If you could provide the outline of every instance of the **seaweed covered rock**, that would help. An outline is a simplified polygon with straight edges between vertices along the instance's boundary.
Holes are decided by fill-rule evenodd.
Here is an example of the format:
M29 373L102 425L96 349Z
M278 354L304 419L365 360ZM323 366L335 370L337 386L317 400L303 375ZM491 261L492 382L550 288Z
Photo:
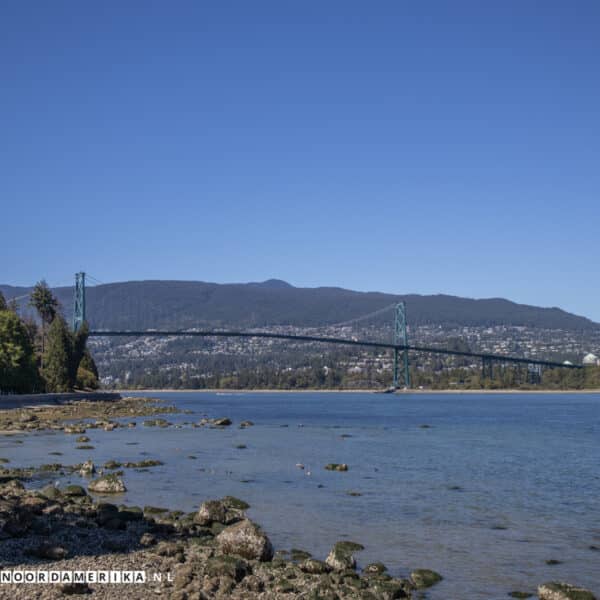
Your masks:
M227 496L218 500L209 500L204 502L194 517L194 522L202 526L209 526L215 523L226 525L234 523L244 518L243 511L250 507L247 503L239 499L232 496Z
M551 582L540 585L538 588L538 596L540 600L596 600L596 598L592 592L583 588L580 588L564 582Z
M327 557L325 562L334 570L339 571L343 571L347 569L356 569L356 562L353 553L364 549L363 545L349 541L340 541L335 544Z
M426 569L417 569L412 572L410 576L411 580L415 586L420 589L430 587L434 585L443 579L441 575L436 572L432 570Z
M324 467L326 470L343 472L348 471L348 465L344 463L339 464L337 463L329 463Z
M273 557L274 551L271 543L269 539L259 526L247 519L241 521L224 529L216 538L217 544L223 554L230 555L236 555L249 560L270 561Z
M79 473L83 476L90 475L96 472L95 466L92 460L88 460L81 464L79 471Z
M83 487L78 485L69 485L62 491L62 495L70 497L82 497L87 495L87 493Z
M114 474L110 474L99 477L89 483L88 490L92 492L107 494L122 493L126 491L126 488L121 478Z
M25 534L30 527L33 519L33 513L19 506L17 501L5 499L0 499L0 539L11 537L18 537Z

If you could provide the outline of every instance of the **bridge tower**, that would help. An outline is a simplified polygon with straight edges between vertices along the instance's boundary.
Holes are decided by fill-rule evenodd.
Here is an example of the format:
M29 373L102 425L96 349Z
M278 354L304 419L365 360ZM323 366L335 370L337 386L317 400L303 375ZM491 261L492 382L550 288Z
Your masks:
M85 286L85 272L80 272L75 274L74 306L73 313L73 329L76 333L83 324L86 319L86 309Z
M410 379L408 353L406 347L408 344L407 329L406 306L403 300L396 305L395 315L394 338L394 344L405 346L403 352L403 370L402 368L403 387L407 389L410 388ZM393 383L394 390L400 388L399 377L399 349L394 347Z

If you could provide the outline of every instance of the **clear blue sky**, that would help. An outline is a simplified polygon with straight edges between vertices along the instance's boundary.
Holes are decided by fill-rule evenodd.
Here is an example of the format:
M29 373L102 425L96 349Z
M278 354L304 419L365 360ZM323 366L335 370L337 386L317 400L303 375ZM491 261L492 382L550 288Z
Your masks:
M233 282L283 278L298 286L337 285L350 288L405 293L446 293L474 297L507 297L519 302L560 307L600 320L600 208L600 4L596 1L395 1L81 2L8 0L0 4L0 160L1 238L0 282L25 285L44 277L52 284L69 283L75 270L86 270L102 281L157 278Z

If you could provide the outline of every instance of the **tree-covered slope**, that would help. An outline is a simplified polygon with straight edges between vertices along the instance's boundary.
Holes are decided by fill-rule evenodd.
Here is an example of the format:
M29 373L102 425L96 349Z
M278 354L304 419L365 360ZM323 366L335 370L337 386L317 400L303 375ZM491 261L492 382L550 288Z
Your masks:
M580 330L596 330L600 325L586 318L571 314L558 308L543 308L519 304L498 298L478 300L445 295L394 295L375 292L359 292L333 287L309 288L297 288L278 280L271 280L261 283L227 284L181 281L137 281L108 284L87 288L87 316L92 328L130 329L212 327L252 327L272 325L316 326L344 322L381 309L400 300L406 300L409 323L414 324L447 324L472 326L517 325L555 329ZM74 291L70 288L57 288L55 292L67 317L71 314ZM28 288L0 285L0 289L8 299L28 293ZM391 321L390 313L379 316L381 320ZM20 302L24 310L26 305L26 299Z

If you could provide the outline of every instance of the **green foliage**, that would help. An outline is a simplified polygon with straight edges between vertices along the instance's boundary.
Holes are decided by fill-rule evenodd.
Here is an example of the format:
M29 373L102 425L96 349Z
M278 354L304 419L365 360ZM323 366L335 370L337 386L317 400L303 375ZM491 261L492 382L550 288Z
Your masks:
M84 369L92 373L97 380L99 376L96 364L88 349L86 347L82 358L79 366Z
M58 302L47 284L44 280L40 280L34 287L30 295L30 306L34 307L38 313L43 323L50 324L54 319L57 313L58 307Z
M4 296L0 290L0 311L8 310L7 309L7 304Z
M33 347L28 331L20 319L14 312L7 310L0 310L0 392L27 393L39 390L40 384Z
M61 315L57 315L50 325L44 359L43 375L46 382L47 392L67 392L76 387L97 389L98 385L97 369L85 345L89 334L88 326L84 323L77 333L72 333L69 329L65 320Z
M74 388L76 371L73 374L73 339L71 334L63 317L58 315L53 320L48 331L48 337L44 355L44 361L43 374L46 384L46 388L48 392L67 392Z
M99 384L97 376L89 370L81 366L78 367L76 378L76 387L79 389L97 389Z

